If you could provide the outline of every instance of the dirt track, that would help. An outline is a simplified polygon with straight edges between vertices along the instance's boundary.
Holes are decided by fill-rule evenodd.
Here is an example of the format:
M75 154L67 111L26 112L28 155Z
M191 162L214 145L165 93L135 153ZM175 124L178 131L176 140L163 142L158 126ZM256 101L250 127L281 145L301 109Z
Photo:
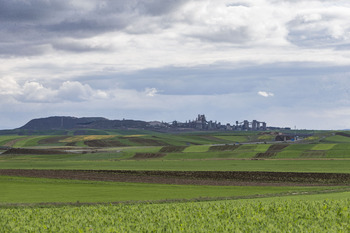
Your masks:
M150 183L169 184L182 184L205 185L236 186L305 186L328 185L350 185L350 174L322 173L298 173L264 172L242 172L220 171L142 171L120 170L35 170L5 169L0 171L0 175L18 176L48 178L86 180L101 181L128 182Z

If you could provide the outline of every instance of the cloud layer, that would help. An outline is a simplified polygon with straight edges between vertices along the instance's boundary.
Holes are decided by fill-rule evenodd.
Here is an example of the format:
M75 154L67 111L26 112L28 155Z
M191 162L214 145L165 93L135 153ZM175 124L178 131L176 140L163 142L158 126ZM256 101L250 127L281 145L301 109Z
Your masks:
M44 115L104 116L113 119L126 117L153 120L187 120L199 113L206 113L210 119L232 122L245 119L258 119L272 125L289 126L297 125L301 128L349 128L350 124L347 120L350 115L349 99L350 29L350 3L344 0L334 1L317 0L311 1L239 0L131 0L127 1L89 0L60 1L56 0L2 0L0 10L0 104L2 120L0 128L18 127L33 117L40 117Z

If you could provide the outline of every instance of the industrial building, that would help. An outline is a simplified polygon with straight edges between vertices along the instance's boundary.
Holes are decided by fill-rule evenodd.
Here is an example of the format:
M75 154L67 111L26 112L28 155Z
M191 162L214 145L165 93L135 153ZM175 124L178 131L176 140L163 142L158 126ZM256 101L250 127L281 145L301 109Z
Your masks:
M206 116L203 114L198 114L197 118L194 120L190 120L183 123L177 121L173 121L170 126L172 128L190 128L200 130L225 130L246 131L262 131L267 130L267 126L266 122L263 122L255 120L251 121L251 122L247 120L241 121L243 122L236 121L236 124L231 125L230 123L225 124L221 124L220 122L209 120L211 121L207 121Z

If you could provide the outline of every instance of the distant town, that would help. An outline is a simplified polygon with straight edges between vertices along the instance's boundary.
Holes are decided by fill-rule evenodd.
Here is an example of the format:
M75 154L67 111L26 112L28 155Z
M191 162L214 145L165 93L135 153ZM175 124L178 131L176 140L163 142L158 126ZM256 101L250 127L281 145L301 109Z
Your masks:
M255 120L249 121L244 119L242 122L238 121L231 125L230 123L224 124L220 122L209 120L209 122L204 114L198 114L197 119L191 120L184 122L173 121L172 123L167 123L155 121L153 122L148 122L150 127L159 128L182 129L210 130L220 130L243 131L260 131L273 130L280 129L289 130L292 128L286 127L287 128L273 127L268 127L266 122L259 121Z

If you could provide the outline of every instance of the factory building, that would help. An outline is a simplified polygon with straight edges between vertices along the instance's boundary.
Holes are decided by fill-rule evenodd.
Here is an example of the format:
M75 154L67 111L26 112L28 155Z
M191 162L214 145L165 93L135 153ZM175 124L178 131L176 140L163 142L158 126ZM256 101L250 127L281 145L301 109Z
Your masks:
M191 120L184 122L186 123L182 123L175 121L173 121L170 127L175 128L190 128L200 130L226 130L247 131L263 131L267 130L267 126L266 122L262 122L260 121L254 120L250 122L248 120L244 120L243 122L236 121L236 124L231 125L230 123L225 124L221 124L220 122L207 121L206 116L203 114L198 114L197 118L195 120Z

